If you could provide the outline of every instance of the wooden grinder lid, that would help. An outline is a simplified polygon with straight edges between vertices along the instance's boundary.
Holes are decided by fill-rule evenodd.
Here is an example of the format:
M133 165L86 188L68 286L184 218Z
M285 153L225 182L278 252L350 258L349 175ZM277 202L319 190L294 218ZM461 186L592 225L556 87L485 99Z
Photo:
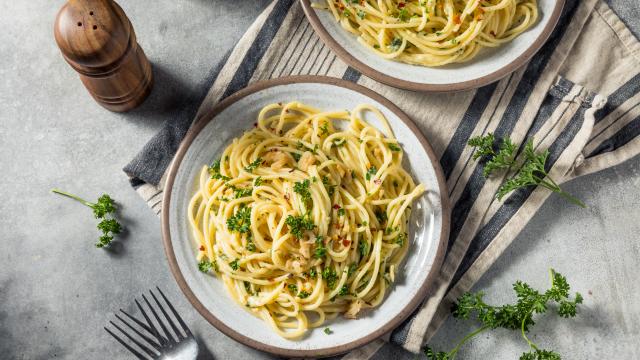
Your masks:
M102 72L122 58L135 40L131 24L122 9L114 2L110 0L70 0L62 7L57 16L54 27L54 33L56 41L67 62L78 71L87 74Z

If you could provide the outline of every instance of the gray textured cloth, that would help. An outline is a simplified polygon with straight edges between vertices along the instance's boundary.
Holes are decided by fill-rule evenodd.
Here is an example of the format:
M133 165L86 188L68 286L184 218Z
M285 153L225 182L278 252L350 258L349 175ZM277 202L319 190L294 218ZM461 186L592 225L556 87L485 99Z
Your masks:
M482 166L471 158L472 153L466 143L470 137L492 132L499 136L509 136L518 144L533 136L536 148L549 150L548 171L554 179L563 181L617 164L640 152L640 43L606 3L596 0L567 0L558 26L547 43L528 64L500 81L478 89L446 95L417 93L391 88L363 76L337 58L316 36L302 13L299 3L293 0L276 0L264 11L221 65L212 71L208 89L198 113L204 113L219 101L255 81L295 74L316 74L344 78L374 90L394 102L412 118L431 143L444 170L453 207L450 241L445 261L433 290L411 317L389 335L388 341L417 353L445 318L451 301L472 286L511 242L550 194L547 190L539 188L520 189L503 202L495 201L495 193L502 179L485 179L482 175ZM193 104L164 128L125 169L137 191L156 213L160 213L164 174L195 113ZM384 357L393 345L380 340L348 354L344 358ZM625 21L639 21L637 17Z

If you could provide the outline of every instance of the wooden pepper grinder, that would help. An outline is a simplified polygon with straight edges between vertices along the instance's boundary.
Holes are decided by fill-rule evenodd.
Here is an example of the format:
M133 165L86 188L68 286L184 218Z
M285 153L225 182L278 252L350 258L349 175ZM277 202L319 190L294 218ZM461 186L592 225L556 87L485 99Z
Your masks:
M122 112L129 110L141 104L150 92L153 80L151 66L142 49L138 44L132 25L121 7L111 0L69 0L58 13L54 27L55 39L65 59L79 74L84 85L98 103L111 111Z

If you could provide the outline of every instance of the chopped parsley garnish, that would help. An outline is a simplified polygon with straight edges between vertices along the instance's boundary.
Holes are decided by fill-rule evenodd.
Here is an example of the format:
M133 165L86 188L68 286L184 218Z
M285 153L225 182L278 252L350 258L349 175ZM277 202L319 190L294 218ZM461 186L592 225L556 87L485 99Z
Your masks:
M302 299L308 298L310 295L310 293L306 291L303 290L299 292L297 296Z
M231 178L223 175L220 173L220 160L216 160L209 166L208 171L211 176L212 179L219 180L227 181L231 180Z
M315 247L314 257L320 259L325 257L327 251L323 241L323 236L317 236L315 241L316 249Z
M317 272L315 268L311 268L313 269L310 269L309 274L310 278L315 279L317 276Z
M244 168L244 170L250 173L252 173L252 171L259 167L263 160L261 158L257 158L257 159Z
M356 264L354 263L353 263L349 265L347 272L347 277L349 277L355 272L356 268Z
M409 20L410 16L408 10L405 8L403 8L398 11L398 15L397 18L401 21L405 22Z
M300 154L293 152L291 154L293 158L297 161L299 161L301 157L301 154Z
M337 274L335 270L330 268L325 268L322 273L322 277L326 282L328 287L331 289L335 288L338 278Z
M322 136L323 135L325 135L329 134L328 123L329 122L325 122L319 127L321 131Z
M249 232L251 223L251 208L244 206L237 211L236 214L227 219L227 226L230 231L236 231L240 233L245 233Z
M198 263L198 268L200 272L206 273L210 272L212 269L216 272L219 272L216 260L211 261L204 259Z
M259 176L254 180L254 184L253 184L255 187L260 186L263 182L263 180L261 176Z
M229 261L229 266L235 271L237 271L239 268L239 259L236 258L236 259L230 262Z
M305 179L304 181L295 183L293 188L295 193L299 194L305 204L306 205L310 204L312 200L311 197L310 188L309 190L310 183L309 179Z
M405 243L407 239L407 234L405 233L401 233L403 234L398 235L397 239L396 237L395 243L399 245L400 247L404 246Z
M327 327L322 331L326 334L329 335L333 333L333 331L328 327Z
M358 249L361 259L366 257L369 253L369 245L364 240L358 243Z
M347 9L346 8L343 12L343 16L347 18L351 16L351 12Z
M295 284L288 284L288 288L291 293L297 293L298 289L297 285Z
M251 252L255 252L256 251L256 247L254 241L253 243L253 238L251 235L251 233L249 233L249 235L247 239L246 249Z
M402 44L402 39L397 37L393 39L389 46L390 50L394 51L398 51L400 47Z
M253 295L253 293L250 286L250 283L246 281L243 282L245 290L249 295Z
M343 138L333 139L333 143L336 147L340 147L342 146L346 143L346 139Z
M349 294L349 291L347 285L343 285L340 290L338 294L338 296L344 296Z
M375 166L371 166L367 171L365 177L366 180L370 180L372 176L376 174L378 170L377 169Z
M336 185L331 185L329 180L328 176L323 176L322 178L322 182L327 192L330 197L334 195Z
M401 148L397 145L393 143L389 143L388 146L391 151L397 152L401 151Z
M251 196L252 194L253 188L240 188L233 185L227 185L228 188L234 191L234 196L236 199L244 197Z
M338 216L344 216L345 214L345 209L343 208L339 208L337 212Z
M296 216L290 215L286 218L285 223L289 228L290 232L298 239L302 238L304 230L312 230L316 227L312 220L309 213L302 216Z
M366 15L366 14L363 10L359 10L357 11L357 15L360 19L364 19Z
M377 208L374 212L374 213L379 224L382 224L387 221L387 215L385 211L379 208Z

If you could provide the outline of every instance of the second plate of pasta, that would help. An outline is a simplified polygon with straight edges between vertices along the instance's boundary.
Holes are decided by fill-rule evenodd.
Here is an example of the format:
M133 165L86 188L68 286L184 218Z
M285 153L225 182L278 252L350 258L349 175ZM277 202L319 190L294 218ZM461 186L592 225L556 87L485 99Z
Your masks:
M301 0L304 11L317 34L346 63L370 78L403 89L422 91L455 91L478 87L500 79L526 63L541 47L550 35L558 20L563 6L564 0L463 0L459 1L441 0L399 0L377 1L323 0Z
M449 207L442 173L431 148L413 123L393 104L367 89L343 80L309 76L279 79L255 84L221 102L214 110L193 126L180 148L168 175L163 206L163 235L170 266L184 294L207 320L231 337L255 348L285 356L306 357L327 356L344 352L375 339L396 327L428 296L428 288L442 261L449 224Z

